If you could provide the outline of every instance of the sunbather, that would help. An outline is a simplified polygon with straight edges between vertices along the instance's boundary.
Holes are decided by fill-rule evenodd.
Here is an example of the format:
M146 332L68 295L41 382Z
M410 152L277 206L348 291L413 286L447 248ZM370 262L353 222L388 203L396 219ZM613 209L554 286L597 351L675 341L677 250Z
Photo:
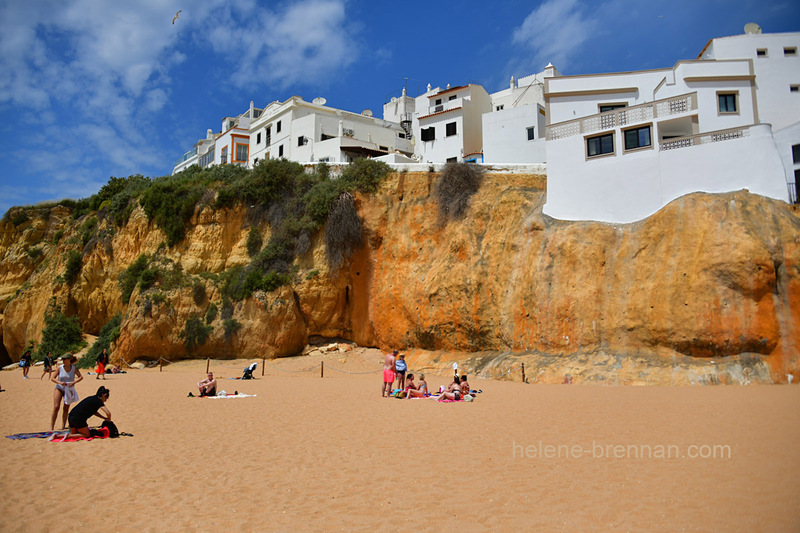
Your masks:
M216 396L217 381L214 377L212 372L209 372L206 379L200 381L197 385L201 396Z
M407 389L407 398L418 397L424 397L429 395L428 392L427 384L424 379L424 374L420 374L420 381L418 385L415 385L413 389ZM409 382L413 385L413 374L409 374L408 378Z
M442 392L439 398L439 401L446 399L458 401L462 399L462 391L459 379L450 384L447 389Z

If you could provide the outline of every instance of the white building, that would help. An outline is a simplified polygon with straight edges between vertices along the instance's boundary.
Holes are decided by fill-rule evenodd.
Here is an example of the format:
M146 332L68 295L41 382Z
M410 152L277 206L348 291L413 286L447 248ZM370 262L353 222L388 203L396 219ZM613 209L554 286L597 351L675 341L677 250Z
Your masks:
M215 143L213 164L231 164L248 165L250 153L250 125L262 115L263 110L254 107L254 102L251 101L248 111L236 117L225 117L222 122L222 132L216 139Z
M747 188L754 193L787 201L788 192L780 157L769 125L760 123L756 76L752 59L679 61L672 69L592 75L552 77L545 80L547 130L548 191L544 212L556 218L573 220L586 219L614 222L631 222L651 215L676 198L691 192L725 192Z
M250 130L252 148L249 159L250 167L259 160L282 157L296 162L321 162L344 163L359 157L375 157L393 153L412 154L414 149L406 136L406 132L399 123L373 118L370 112L366 111L361 114L353 113L325 106L323 99L317 99L315 104L307 102L295 95L284 102L273 102L266 107L261 117L251 123Z
M428 88L426 92L415 99L412 132L414 140L414 153L419 160L426 163L459 162L481 160L483 148L482 115L492 110L492 99L482 86L470 84L441 90Z
M482 116L483 147L483 162L490 164L525 164L546 162L546 148L545 133L546 119L544 91L544 79L560 75L553 65L548 65L543 72L515 80L512 76L509 88L492 94L492 111Z
M784 166L786 180L790 185L792 200L796 202L800 195L800 123L800 33L762 34L756 25L747 25L745 34L712 39L700 53L697 59L716 60L739 59L748 59L752 60L758 106L758 122L771 124L773 135Z

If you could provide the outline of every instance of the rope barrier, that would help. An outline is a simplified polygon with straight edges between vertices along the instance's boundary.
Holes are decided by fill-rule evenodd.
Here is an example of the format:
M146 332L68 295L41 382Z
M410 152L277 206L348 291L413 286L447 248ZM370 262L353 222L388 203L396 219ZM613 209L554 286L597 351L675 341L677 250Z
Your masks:
M382 368L381 370L370 371L364 372L353 372L339 369L332 367L327 367L328 369L336 371L341 373L355 375L359 375L374 374L382 372Z
M302 370L288 370L282 369L264 360L266 366L267 365L279 371L287 373L297 373L308 372L319 368L319 365L317 364Z

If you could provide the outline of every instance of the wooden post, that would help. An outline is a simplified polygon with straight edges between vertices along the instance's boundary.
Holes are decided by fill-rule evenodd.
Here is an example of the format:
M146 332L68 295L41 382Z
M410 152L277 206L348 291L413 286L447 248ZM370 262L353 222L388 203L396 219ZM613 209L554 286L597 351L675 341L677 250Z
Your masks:
M522 382L525 383L526 381L525 370L525 366L523 362L522 365Z
M207 365L206 374L210 373L209 372L210 364L210 358L211 357L207 358Z
M324 361L321 361L321 378L324 378Z
M163 372L163 358L160 358L159 362L160 364L160 372Z
M265 358L262 358L262 377L264 376L265 368Z

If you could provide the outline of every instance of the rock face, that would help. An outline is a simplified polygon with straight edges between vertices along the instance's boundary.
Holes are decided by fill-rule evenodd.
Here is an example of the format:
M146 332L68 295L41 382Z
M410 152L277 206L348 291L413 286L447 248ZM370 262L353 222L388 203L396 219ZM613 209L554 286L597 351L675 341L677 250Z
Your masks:
M204 317L210 304L221 300L213 275L249 261L245 244L249 228L244 208L226 210L198 209L185 240L169 250L161 246L165 239L139 209L104 242L86 243L79 279L70 287L57 281L69 249L79 247L80 226L65 208L53 208L15 226L8 215L0 226L0 306L6 358L16 360L27 340L40 340L44 311L52 297L69 313L77 313L86 332L95 334L115 313L123 313L122 331L111 358L246 357L277 357L301 353L310 336L339 337L367 346L416 348L425 353L488 352L505 361L515 358L537 368L558 368L551 381L569 370L552 362L576 361L572 373L580 376L579 367L610 375L625 366L619 359L651 361L647 365L660 368L672 361L706 361L732 357L759 363L756 380L786 381L786 373L800 373L800 217L791 206L742 191L728 194L693 194L679 199L646 220L627 225L557 221L542 214L547 178L538 175L488 174L462 220L441 222L433 192L437 173L400 173L390 175L375 196L356 197L366 239L345 268L332 275L327 266L323 241L318 237L307 254L298 259L294 284L234 304L231 316L241 327L226 334L222 318L215 319L209 340L188 354L180 334L191 315ZM143 292L134 289L129 305L123 305L118 277L141 254L158 255L183 277L183 283L167 290L158 285ZM205 298L198 304L191 284L205 284ZM483 357L480 368L501 370ZM65 233L55 246L51 242L59 229ZM636 380L648 382L646 369ZM270 229L259 227L266 240Z

